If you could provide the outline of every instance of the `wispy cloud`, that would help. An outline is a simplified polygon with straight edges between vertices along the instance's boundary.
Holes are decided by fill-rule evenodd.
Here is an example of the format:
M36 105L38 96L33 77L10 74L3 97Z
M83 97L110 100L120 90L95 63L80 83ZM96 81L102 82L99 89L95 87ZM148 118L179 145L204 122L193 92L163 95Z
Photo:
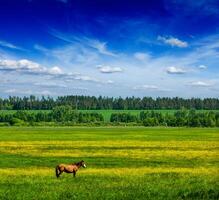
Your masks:
M151 57L149 54L141 52L136 52L135 54L134 52L134 56L137 60L144 61L149 61Z
M166 92L170 92L171 90L172 89L160 87L156 85L149 85L145 84L143 85L139 85L132 88L135 90L149 91L153 91Z
M132 89L137 90L157 90L160 88L158 86L154 85L143 85L139 86L136 86Z
M117 55L116 54L112 52L107 49L107 43L105 42L99 42L101 41L91 39L85 38L85 42L87 42L87 44L91 47L95 49L101 54L109 56L117 57Z
M51 82L37 82L33 84L36 86L38 86L48 88L57 88L58 87L63 88L67 88L67 86L68 85L59 83Z
M49 54L49 49L46 48L38 44L35 44L33 48L36 50L40 51L47 54L48 52Z
M24 49L15 45L5 41L0 40L0 46L12 49L21 50L23 51Z
M205 65L199 65L198 68L201 69L207 69L207 66Z
M209 82L201 81L196 81L189 83L190 86L197 87L211 87L215 84Z
M13 89L8 89L4 91L4 93L9 94L24 95L41 95L39 96L43 95L48 96L57 95L57 93L49 91L50 90L42 90L36 91L35 89L35 91L28 89L29 90L24 89L26 90L22 89L18 89L12 88Z
M174 47L174 46L182 48L188 47L188 43L177 38L171 37L166 37L158 36L157 40L158 40L166 44Z
M96 50L99 53L103 55L117 57L118 55L114 53L107 48L107 42L100 41L96 39L85 37L87 36L81 36L79 37L74 35L70 35L64 34L56 30L52 29L50 29L49 33L53 36L68 43L75 44L82 46L85 48L92 48Z
M99 66L97 67L101 73L112 73L121 72L124 70L120 67L116 67L108 66Z

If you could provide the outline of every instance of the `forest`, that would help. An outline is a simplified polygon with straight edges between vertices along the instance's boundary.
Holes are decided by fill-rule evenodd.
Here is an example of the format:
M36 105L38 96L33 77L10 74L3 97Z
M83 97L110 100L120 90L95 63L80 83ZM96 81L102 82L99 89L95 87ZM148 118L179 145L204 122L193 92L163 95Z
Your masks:
M37 97L32 95L30 96L19 97L15 96L10 96L7 98L0 98L0 110L51 110L57 106L66 105L70 106L72 109L81 110L135 110L153 110L170 109L174 110L183 109L209 110L219 110L219 98L203 98L205 99L197 98L191 98L187 99L175 97L173 98L165 97L159 98L145 97L141 98L135 97L128 97L124 98L120 97L116 98L110 97L106 97L98 96L100 97L90 96L79 96L75 95L67 96L60 96L56 98L43 96L41 97Z
M113 122L134 123L138 123L145 126L160 126L181 127L219 127L219 112L197 112L193 109L189 110L182 110L176 111L172 114L167 113L165 114L161 112L147 111L142 111L139 116L132 115L128 113L115 113L111 115L110 121Z

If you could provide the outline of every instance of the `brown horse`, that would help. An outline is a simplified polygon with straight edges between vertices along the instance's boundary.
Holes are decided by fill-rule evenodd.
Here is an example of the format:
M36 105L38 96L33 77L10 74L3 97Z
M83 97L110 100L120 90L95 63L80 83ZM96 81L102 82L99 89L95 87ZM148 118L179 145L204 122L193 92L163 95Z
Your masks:
M69 164L71 165L61 164L57 165L55 169L57 179L63 172L69 173L73 173L74 178L76 175L76 173L81 166L85 168L86 168L85 162L83 160L77 163Z

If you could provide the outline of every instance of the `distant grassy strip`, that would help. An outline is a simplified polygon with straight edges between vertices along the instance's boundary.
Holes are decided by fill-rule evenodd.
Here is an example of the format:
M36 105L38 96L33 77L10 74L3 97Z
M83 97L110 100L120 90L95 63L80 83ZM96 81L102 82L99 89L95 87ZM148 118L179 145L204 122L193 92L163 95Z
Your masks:
M0 127L0 141L55 141L59 142L72 141L83 141L84 144L86 141L101 142L107 142L107 140L111 140L118 141L118 145L120 146L120 143L131 141L129 140L148 141L166 141L171 142L172 140L177 141L213 141L219 141L219 128L157 128L131 127L127 128L123 127L117 127L101 128L103 127L95 128L70 128L66 127L58 128L50 128L41 127L37 128L25 127L10 127L6 128Z

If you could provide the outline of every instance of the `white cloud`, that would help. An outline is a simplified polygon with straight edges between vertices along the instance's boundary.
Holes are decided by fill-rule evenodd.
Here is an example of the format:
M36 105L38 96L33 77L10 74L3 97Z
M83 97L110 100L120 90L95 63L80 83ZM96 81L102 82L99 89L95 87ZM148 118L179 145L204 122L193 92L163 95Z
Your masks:
M24 59L20 60L8 60L4 59L6 60L0 60L0 70L7 71L13 71L29 73L35 74L48 73L48 71L45 67L41 66L37 63L33 62L29 60Z
M105 82L108 84L113 84L114 82L115 81L109 80Z
M149 61L150 59L150 55L145 53L140 52L136 52L134 55L134 56L137 60L144 61Z
M167 68L166 71L168 74L185 74L187 71L184 69L179 67L171 66Z
M64 84L57 83L51 82L37 82L33 84L36 86L37 86L49 88L55 88L59 87L63 88L67 88L68 87Z
M140 91L156 92L160 92L164 93L169 92L167 93L172 92L172 89L168 88L164 86L160 86L162 87L156 85L150 84L143 84L145 85L140 85L133 87L133 90Z
M99 66L97 67L101 73L112 73L121 72L124 70L122 68L118 67L104 66Z
M89 89L85 87L71 87L72 90L77 90L88 91Z
M208 82L200 81L196 81L192 82L189 84L190 86L199 87L210 87L214 85L214 84Z
M141 86L136 86L132 89L137 90L159 90L159 87L155 85L143 85Z
M198 68L201 69L207 69L207 66L205 65L199 65Z
M77 75L73 78L76 80L88 81L95 82L99 82L99 80L95 78L89 76L83 75Z
M158 36L157 40L162 41L162 42L171 46L176 46L182 48L188 47L188 43L184 41L177 39L179 38L170 37L166 37Z
M23 50L24 50L24 49L13 44L9 43L5 41L0 41L0 46L12 49Z
M7 93L16 93L17 90L15 89L8 89L3 92Z
M81 81L98 82L96 83L105 82L92 77L78 73L65 73L57 66L50 68L45 67L35 62L33 62L29 60L24 59L22 60L0 60L0 71L5 71L18 72L26 74L37 75L45 75L50 76L53 78L58 78L64 80L77 80Z
M49 96L53 95L57 95L57 93L52 92L48 90L45 90L41 91L35 91L37 92L33 91L35 92L31 91L30 95L32 92L32 94L45 95L51 95Z
M52 67L52 68L48 70L50 74L58 75L59 74L63 74L62 70L57 66L56 66Z
M24 95L57 95L57 94L48 90L33 91L31 90L15 89L14 88L12 89L8 89L4 91L4 93L9 94Z
M26 70L40 71L47 70L44 67L40 66L41 65L35 62L29 61L31 60L22 59L17 61L12 60L12 62L14 62L17 64L14 67L18 69L22 69L20 70L25 69L23 70L28 69ZM10 66L10 61L9 59L9 65L7 66Z

